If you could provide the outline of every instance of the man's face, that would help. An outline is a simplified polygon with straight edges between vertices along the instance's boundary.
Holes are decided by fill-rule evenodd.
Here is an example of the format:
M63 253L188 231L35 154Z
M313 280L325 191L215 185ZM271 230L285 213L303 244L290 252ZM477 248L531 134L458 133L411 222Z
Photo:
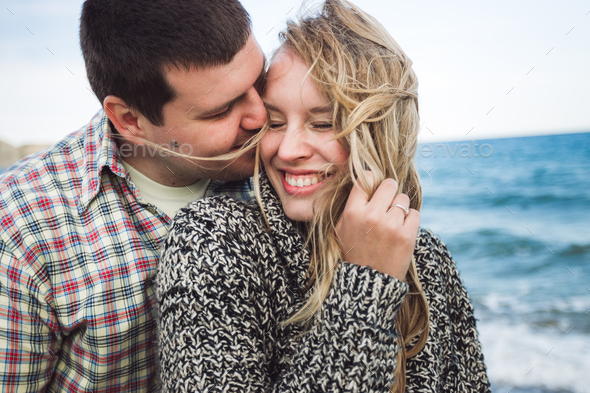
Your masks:
M166 72L166 78L177 94L176 99L163 107L164 126L155 126L142 116L139 120L148 140L161 146L173 146L173 141L177 142L176 152L187 154L197 157L213 157L223 154L236 151L264 125L267 112L256 88L256 84L264 71L264 55L252 34L246 44L229 64L220 66L188 71L171 68ZM172 184L189 184L201 178L207 178L225 180L235 180L251 176L254 168L254 150L233 162L226 168L228 161L197 161L206 168L201 168L184 159L172 156L163 158L159 154L155 159L159 160L157 171L169 176Z

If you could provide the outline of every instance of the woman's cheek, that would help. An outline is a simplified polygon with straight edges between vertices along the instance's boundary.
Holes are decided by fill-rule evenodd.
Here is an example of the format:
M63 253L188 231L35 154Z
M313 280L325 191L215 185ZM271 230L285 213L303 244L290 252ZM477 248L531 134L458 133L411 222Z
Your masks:
M332 139L330 142L326 142L325 146L329 147L329 154L328 154L331 158L330 162L336 165L341 166L347 163L350 153L348 149L344 147L340 141L336 141Z
M277 154L281 139L282 139L280 134L276 132L271 131L267 131L267 132L260 142L260 153L262 160L265 165L269 165L272 158Z

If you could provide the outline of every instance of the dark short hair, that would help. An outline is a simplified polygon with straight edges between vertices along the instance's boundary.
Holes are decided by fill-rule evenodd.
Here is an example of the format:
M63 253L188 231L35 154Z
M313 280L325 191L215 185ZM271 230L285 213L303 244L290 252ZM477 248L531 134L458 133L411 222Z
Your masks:
M82 10L80 29L80 42L90 85L101 104L108 95L117 96L156 125L163 125L163 105L175 99L176 93L165 79L164 69L167 65L188 70L228 64L244 46L251 33L251 21L249 15L238 0L85 0Z

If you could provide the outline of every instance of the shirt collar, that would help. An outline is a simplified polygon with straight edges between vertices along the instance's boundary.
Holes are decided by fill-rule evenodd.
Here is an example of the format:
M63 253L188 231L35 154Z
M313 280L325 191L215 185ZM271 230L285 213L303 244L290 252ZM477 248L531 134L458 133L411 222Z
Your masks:
M130 180L128 174L120 161L117 151L110 122L102 108L92 119L86 128L82 136L84 160L84 171L82 182L82 190L78 202L78 211L82 215L101 189L101 177L103 169L107 167L116 175L129 181Z

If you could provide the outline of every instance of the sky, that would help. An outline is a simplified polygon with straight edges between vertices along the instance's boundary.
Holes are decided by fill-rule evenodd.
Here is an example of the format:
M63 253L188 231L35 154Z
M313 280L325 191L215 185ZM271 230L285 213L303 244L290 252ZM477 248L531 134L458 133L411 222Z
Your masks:
M356 3L382 23L413 61L420 83L421 142L474 140L505 137L590 131L590 1L534 1L528 0L432 1L364 0ZM90 91L79 46L79 16L83 0L0 0L0 139L16 145L55 142L86 124L100 108L100 103ZM252 16L254 33L265 53L270 54L278 43L277 36L288 18L296 18L299 13L305 11L300 0L243 0L243 4ZM313 9L313 2L305 5Z

